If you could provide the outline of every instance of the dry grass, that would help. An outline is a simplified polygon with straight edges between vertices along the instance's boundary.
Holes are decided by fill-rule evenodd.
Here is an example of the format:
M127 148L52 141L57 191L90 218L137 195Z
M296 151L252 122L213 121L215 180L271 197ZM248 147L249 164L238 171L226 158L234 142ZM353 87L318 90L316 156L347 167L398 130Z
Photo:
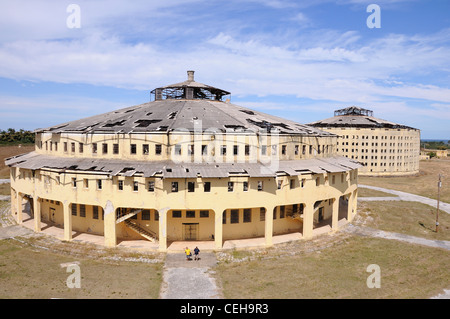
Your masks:
M406 192L431 198L437 199L437 187L438 175L442 174L445 176L442 181L440 200L444 202L450 203L450 159L432 159L434 160L422 161L420 163L420 172L417 176L399 177L368 177L358 176L358 184L363 184L397 190Z
M351 236L342 240L337 244L318 250L296 252L299 248L300 243L290 246L291 253L295 255L275 256L267 256L261 259L236 263L221 263L217 268L217 272L222 284L225 297L242 299L263 298L290 299L315 298L427 298L441 293L443 288L447 289L450 278L450 271L447 266L450 261L450 254L444 250L412 245L396 241L372 238L356 237ZM381 272L381 288L368 288L366 282L370 273L366 271L369 264L376 264L380 266Z
M162 263L150 264L131 262L115 262L76 258L41 250L38 251L29 247L24 247L16 242L9 240L1 240L0 245L0 298L25 298L29 299L40 298L102 298L157 298L162 280ZM69 263L79 261L81 276L81 288L68 288L66 282L69 275L66 268L61 267L61 263Z
M9 168L4 164L5 159L13 156L34 151L34 145L23 145L20 147L17 145L13 145L9 146L1 145L0 148L0 179L5 179L10 177Z
M396 232L419 237L435 240L450 240L450 214L440 210L439 217L440 228L438 233L435 232L436 208L418 202L398 201L379 201L375 202L358 202L358 216L353 223L362 223L366 226L392 232Z
M0 195L11 195L10 184L11 183L3 183L5 184L0 184Z

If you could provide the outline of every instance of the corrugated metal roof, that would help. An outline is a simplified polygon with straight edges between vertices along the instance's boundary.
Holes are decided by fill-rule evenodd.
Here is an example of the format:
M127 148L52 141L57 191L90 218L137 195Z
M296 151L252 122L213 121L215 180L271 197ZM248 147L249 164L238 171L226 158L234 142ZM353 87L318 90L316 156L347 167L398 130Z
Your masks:
M102 159L90 159L64 158L39 154L33 152L9 158L4 162L9 166L35 170L49 168L65 171L65 170L99 172L108 174L112 176L133 176L137 174L146 177L151 177L161 173L163 178L195 178L198 176L206 178L223 178L238 174L247 175L251 177L275 177L277 172L284 172L289 175L293 176L308 172L319 174L329 172L344 172L361 166L358 162L344 157L334 157L299 160L279 161L274 164L250 163L175 163L171 161L148 162L144 161L126 161Z
M360 127L377 128L412 129L416 130L417 129L408 126L377 118L372 116L362 115L353 115L340 115L310 123L307 125L313 126L317 128L326 127Z

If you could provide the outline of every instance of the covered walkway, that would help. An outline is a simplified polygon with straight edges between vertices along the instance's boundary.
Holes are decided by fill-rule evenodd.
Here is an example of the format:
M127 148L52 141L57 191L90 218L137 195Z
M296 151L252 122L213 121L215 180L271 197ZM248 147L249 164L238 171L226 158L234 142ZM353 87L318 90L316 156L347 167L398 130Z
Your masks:
M203 251L212 251L216 250L214 241L176 241L168 243L167 253L178 253L188 247L193 248L197 245ZM236 249L261 248L266 246L266 241L264 237L255 238L234 240L228 240L224 241L222 249ZM159 246L159 242L153 242L143 239L141 240L118 240L117 246L119 247L143 250L158 251ZM72 231L72 241L77 242L95 244L101 246L105 246L104 236L86 233L81 233ZM41 224L41 233L52 236L60 240L64 240L64 228L42 221ZM293 233L273 236L273 244L280 244L300 240L303 238L301 233ZM32 230L34 229L34 220L27 212L23 212L23 226ZM324 226L313 229L313 237L333 231L330 225L324 225ZM339 221L339 229L347 223L346 218Z

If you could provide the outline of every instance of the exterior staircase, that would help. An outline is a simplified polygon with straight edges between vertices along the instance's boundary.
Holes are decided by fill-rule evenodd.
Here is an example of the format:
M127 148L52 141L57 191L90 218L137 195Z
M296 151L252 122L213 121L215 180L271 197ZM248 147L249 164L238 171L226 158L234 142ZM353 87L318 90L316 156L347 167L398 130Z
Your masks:
M147 239L152 242L156 242L157 240L157 234L147 229L145 229L134 223L131 220L127 219L128 220L124 220L125 225L143 237Z
M132 210L130 213L123 215L117 216L116 223L117 224L118 224L141 212L143 210L139 209L134 209L136 210Z

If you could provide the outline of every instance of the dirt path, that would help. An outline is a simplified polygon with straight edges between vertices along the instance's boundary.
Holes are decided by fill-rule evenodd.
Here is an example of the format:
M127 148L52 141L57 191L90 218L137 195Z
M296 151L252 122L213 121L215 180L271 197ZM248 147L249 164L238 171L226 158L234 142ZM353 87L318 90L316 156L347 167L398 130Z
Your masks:
M357 200L376 201L399 201L397 200L406 201L414 201L423 203L431 206L436 207L437 203L437 200L417 195L399 191L378 187L366 185L358 185L358 187L371 189L388 193L395 195L399 197L361 197ZM444 211L450 214L450 204L440 201L439 209Z
M432 247L445 249L450 251L450 241L436 240L432 240L414 236L408 235L392 232L388 232L364 226L358 226L351 224L347 224L343 231L347 232L361 236L365 236L397 240L415 244L423 245Z

